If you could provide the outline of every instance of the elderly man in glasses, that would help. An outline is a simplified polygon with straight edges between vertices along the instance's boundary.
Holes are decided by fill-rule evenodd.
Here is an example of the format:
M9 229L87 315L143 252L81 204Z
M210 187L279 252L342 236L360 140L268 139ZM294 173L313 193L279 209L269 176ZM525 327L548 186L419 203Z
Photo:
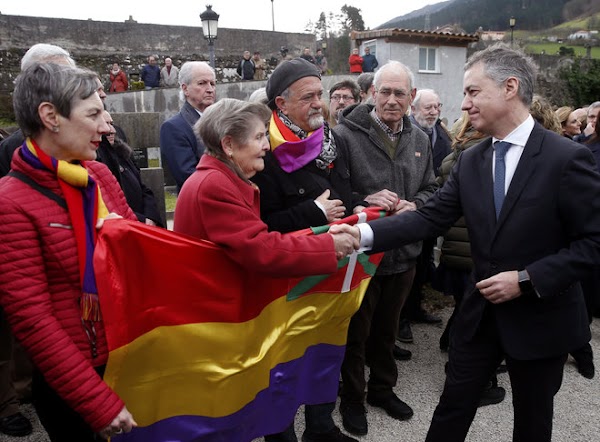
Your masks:
M334 132L347 150L346 155L352 190L358 198L364 198L369 204L385 207L392 203L389 212L394 214L418 209L432 196L437 187L433 170L432 155L427 136L413 124L406 114L415 96L414 77L408 66L396 61L390 61L374 74L374 104L361 104L344 108ZM396 356L394 350L400 312L411 288L415 271L416 260L421 251L421 242L415 242L387 252L370 283L360 308L352 318L349 326L346 352L341 372L343 381L340 410L344 427L351 434L366 435L368 430L364 401L372 406L381 408L394 419L405 420L412 417L414 410L394 393L399 374L395 359L410 359L410 353L406 350ZM384 194L379 193L380 202L367 196L386 188L390 189ZM365 381L365 366L368 361L370 368L369 380Z
M433 151L433 157L434 171L437 177L439 174L439 168L443 159L451 152L451 141L446 129L442 124L440 118L442 104L438 95L433 89L422 89L417 91L415 98L411 106L412 113L410 118L412 123L425 132L429 137Z

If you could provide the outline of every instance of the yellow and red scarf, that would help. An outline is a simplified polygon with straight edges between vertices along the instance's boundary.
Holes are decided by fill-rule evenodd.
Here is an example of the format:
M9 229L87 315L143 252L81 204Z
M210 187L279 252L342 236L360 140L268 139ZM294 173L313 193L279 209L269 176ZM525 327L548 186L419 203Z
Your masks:
M100 188L93 178L89 175L85 163L71 163L51 157L41 150L34 140L27 138L21 149L22 158L34 168L53 172L57 177L67 205L77 244L78 255L82 293L80 304L83 320L90 321L100 321L100 308L98 300L98 294L93 267L93 255L96 242L96 225L99 218L104 218L109 214L102 198Z

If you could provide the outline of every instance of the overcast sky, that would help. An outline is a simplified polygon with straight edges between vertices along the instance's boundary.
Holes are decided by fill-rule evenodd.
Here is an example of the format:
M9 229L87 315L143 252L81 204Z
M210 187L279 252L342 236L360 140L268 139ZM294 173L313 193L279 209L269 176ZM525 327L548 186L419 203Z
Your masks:
M303 32L309 20L316 22L321 12L339 13L344 4L360 9L366 28L374 28L394 18L421 8L426 5L438 3L442 0L273 0L212 0L199 1L176 0L172 3L153 1L135 2L131 1L109 2L82 0L75 1L55 0L6 0L0 8L0 13L7 15L19 15L119 22L125 21L130 15L139 23L148 23L189 26L201 26L199 16L205 9L206 4L212 4L214 11L220 14L219 26L225 28L272 30L272 5L274 10L276 31L287 32Z

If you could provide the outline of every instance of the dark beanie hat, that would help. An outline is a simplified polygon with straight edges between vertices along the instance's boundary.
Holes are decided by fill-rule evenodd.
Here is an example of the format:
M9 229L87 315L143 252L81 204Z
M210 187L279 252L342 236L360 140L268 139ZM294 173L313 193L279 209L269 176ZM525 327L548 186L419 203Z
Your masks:
M269 78L266 85L266 91L268 99L268 105L272 110L276 110L275 99L292 84L298 80L305 77L313 76L320 79L321 77L319 70L315 65L304 59L300 58L283 61L273 72Z

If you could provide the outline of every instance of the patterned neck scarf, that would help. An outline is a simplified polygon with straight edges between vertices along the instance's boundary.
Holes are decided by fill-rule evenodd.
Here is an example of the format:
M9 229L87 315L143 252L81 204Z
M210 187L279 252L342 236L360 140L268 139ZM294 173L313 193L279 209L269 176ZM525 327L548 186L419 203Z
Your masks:
M321 128L309 133L301 129L279 110L275 110L272 116L269 130L271 149L283 170L289 173L299 169L315 160L315 165L320 169L324 170L333 168L333 161L338 157L334 139L331 135L329 126L326 122Z
M93 256L96 240L96 224L98 219L108 216L108 211L102 199L100 188L88 173L84 162L74 164L48 156L32 139L27 138L21 149L21 154L24 160L33 167L40 170L48 170L56 175L67 205L77 244L82 294L80 301L82 319L86 321L100 321L100 309L93 265Z

